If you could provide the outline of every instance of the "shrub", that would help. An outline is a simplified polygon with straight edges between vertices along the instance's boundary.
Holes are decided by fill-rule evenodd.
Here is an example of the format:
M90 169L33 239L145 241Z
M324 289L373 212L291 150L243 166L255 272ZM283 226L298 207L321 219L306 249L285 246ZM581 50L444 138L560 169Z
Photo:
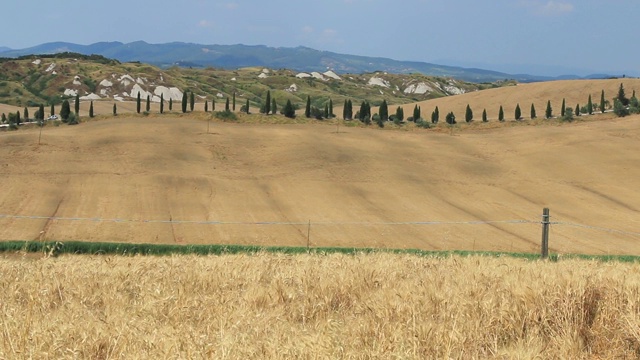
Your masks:
M415 123L417 127L429 129L431 127L431 123L428 122L421 118L420 118L416 120Z
M615 114L619 117L623 117L629 115L629 111L623 104L619 99L615 99L614 102L613 110Z
M231 120L237 120L237 117L235 113L229 110L226 110L222 111L216 111L214 114L215 117L224 121Z
M564 115L560 118L564 121L568 121L569 122L573 121L574 117L573 110L571 107L566 107L565 110Z
M380 128L384 128L384 122L385 122L382 118L377 112L376 114L374 114L372 119Z
M79 117L74 113L70 113L67 120L67 124L70 125L75 125L79 124Z

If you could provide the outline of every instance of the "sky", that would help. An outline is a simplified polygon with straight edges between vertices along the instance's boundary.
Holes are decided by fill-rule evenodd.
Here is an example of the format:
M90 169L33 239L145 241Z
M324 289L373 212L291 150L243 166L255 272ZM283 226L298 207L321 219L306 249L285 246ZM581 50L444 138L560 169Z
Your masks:
M9 0L3 6L3 30L0 34L0 45L16 49L26 48L48 42L61 41L88 45L95 42L106 41L162 43L175 41L205 44L238 44L286 47L306 46L316 49L355 55L371 56L495 70L510 73L556 76L566 74L586 75L593 73L640 76L640 46L636 45L640 26L636 16L640 11L640 1L636 0L296 0L163 0L147 1L113 0L105 1L67 0L53 3L48 0Z

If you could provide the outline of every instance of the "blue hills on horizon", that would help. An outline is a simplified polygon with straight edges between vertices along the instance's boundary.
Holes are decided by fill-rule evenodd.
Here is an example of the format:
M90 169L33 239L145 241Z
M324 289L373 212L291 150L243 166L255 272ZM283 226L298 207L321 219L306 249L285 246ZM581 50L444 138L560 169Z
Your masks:
M127 43L115 42L99 42L88 45L82 45L66 42L51 42L24 49L12 49L0 46L0 57L13 58L22 56L68 52L90 55L95 54L125 62L137 61L166 68L171 66L194 67L215 67L233 69L237 68L259 66L277 69L284 68L304 72L323 72L330 69L338 73L364 73L380 71L399 74L420 73L425 75L449 77L472 82L490 82L511 79L523 82L592 78L607 78L612 76L605 74L595 74L582 77L577 75L543 76L524 74L513 74L483 69L441 65L416 61L400 61L387 58L340 54L301 46L293 48L278 48L261 45L207 45L179 42L152 44L142 41Z

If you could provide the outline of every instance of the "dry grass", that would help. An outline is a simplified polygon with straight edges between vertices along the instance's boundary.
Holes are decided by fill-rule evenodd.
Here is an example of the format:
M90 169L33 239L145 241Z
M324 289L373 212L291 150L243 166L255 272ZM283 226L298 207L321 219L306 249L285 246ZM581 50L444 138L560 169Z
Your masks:
M0 358L128 358L241 358L459 358L635 358L640 355L640 268L635 264L616 264L570 260L557 263L535 262L501 258L426 258L407 255L376 254L372 255L291 256L265 254L210 257L81 257L39 258L3 257L0 261L0 294Z

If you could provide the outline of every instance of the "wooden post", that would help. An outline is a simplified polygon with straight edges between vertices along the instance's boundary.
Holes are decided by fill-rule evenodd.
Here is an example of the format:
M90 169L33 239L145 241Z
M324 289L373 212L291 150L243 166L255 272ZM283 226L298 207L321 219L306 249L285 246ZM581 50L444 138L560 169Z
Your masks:
M549 208L544 208L542 218L542 244L541 255L542 259L547 259L549 254L548 250L549 242L549 229L550 221Z
M311 222L309 219L308 226L307 243L307 247L308 253L310 250L310 232Z

